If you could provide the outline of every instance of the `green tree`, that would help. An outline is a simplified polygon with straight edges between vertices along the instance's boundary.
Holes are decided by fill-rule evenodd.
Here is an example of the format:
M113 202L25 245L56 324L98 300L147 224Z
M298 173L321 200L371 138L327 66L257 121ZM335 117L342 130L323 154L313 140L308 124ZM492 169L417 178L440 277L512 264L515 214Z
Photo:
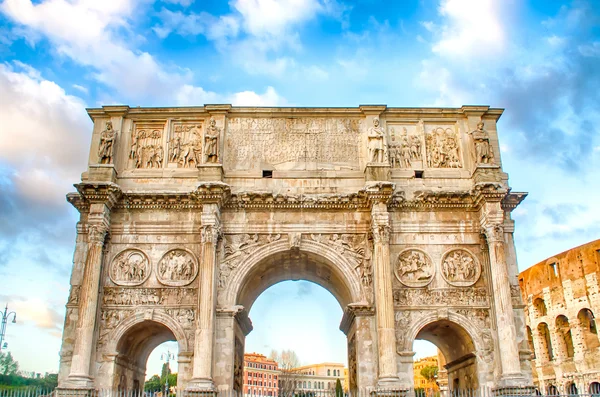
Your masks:
M431 383L431 382L435 381L436 378L438 373L438 367L436 366L426 366L421 369L420 373L427 381Z
M336 380L335 393L336 397L343 397L344 394L341 382L339 378Z
M13 375L17 375L19 366L17 361L15 361L11 353L10 352L6 353L0 353L0 374L9 376Z
M146 381L144 386L144 390L150 392L159 391L163 388L162 387L161 379L159 375L155 374L150 379Z

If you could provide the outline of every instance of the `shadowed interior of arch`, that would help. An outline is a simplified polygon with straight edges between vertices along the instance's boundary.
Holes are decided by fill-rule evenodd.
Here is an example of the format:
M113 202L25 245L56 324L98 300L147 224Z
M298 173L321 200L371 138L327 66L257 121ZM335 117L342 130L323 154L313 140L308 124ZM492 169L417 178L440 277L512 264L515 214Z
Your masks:
M449 320L438 320L424 326L418 333L414 340L425 340L435 345L439 350L439 364L438 383L442 386L447 382L448 387L452 390L460 389L465 390L479 387L476 359L475 352L475 346L472 339L465 329L459 325Z
M115 373L114 379L121 382L125 379L127 386L115 385L115 387L123 389L136 388L130 385L143 385L146 377L146 368L149 356L157 347L165 342L172 341L176 341L176 337L170 329L164 325L154 321L148 320L134 325L121 337L117 344L117 361L120 365L116 366L115 371L120 373Z

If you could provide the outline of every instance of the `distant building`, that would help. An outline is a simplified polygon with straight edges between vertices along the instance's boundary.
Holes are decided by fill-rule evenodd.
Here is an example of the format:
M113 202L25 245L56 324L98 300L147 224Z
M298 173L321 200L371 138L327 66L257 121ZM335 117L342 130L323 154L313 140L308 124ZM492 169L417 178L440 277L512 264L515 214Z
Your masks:
M600 342L595 315L600 314L600 293L598 280L600 271L600 239L553 256L527 269L519 274L519 282L523 300L526 304L525 309L529 347L532 353L533 379L540 392L547 395L581 394L585 393L600 394Z
M303 392L308 395L312 392L317 395L328 393L335 394L336 380L339 379L345 392L347 389L347 370L342 363L330 363L326 362L294 368L293 370L297 384L295 388L296 392Z
M255 353L244 354L244 359L243 388L245 396L272 397L278 397L278 383L280 372L278 368L278 364L274 361L261 354Z
M437 391L438 388L435 382L430 382L421 375L421 370L428 366L434 366L439 368L438 359L437 355L422 358L418 360L414 361L413 367L414 377L414 388L431 389Z

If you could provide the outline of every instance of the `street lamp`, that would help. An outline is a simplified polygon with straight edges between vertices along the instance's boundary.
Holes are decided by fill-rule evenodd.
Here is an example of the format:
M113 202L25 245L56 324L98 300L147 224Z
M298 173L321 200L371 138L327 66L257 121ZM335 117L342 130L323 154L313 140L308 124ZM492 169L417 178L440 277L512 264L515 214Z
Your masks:
M0 351L1 353L2 349L7 347L7 343L5 342L4 341L7 323L9 318L11 315L13 316L12 323L16 323L16 314L13 310L13 312L8 312L8 306L6 303L6 307L2 313L2 321L0 329Z
M174 358L174 356L168 349L167 352L161 354L161 360L165 360L166 362L168 371L165 372L167 372L165 376L166 377L165 392L166 397L170 396L169 395L169 374L170 370L169 361Z

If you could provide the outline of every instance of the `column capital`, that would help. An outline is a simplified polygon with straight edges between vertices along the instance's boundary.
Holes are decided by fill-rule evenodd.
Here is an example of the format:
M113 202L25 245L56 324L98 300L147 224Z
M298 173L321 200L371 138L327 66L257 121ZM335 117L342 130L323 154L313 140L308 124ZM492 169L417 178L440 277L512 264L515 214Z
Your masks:
M107 233L109 229L107 224L102 223L98 223L94 224L89 224L87 228L88 234L88 243L103 244Z
M359 193L364 194L371 205L373 209L377 208L379 204L385 206L387 211L387 204L391 201L395 188L395 183L383 181L378 181L376 182L368 183Z
M500 242L504 242L504 229L503 225L499 224L490 224L492 225L487 225L483 227L483 233L486 237L488 243Z
M222 236L222 230L221 226L219 222L213 224L207 224L201 226L201 243L211 243L216 244Z
M381 243L388 244L390 241L390 233L391 229L389 225L385 224L374 224L372 227L373 238L375 243Z
M216 204L219 209L228 201L231 196L231 189L229 185L225 183L217 181L213 181L211 182L203 182L198 185L196 189L193 193L194 197L203 204Z

